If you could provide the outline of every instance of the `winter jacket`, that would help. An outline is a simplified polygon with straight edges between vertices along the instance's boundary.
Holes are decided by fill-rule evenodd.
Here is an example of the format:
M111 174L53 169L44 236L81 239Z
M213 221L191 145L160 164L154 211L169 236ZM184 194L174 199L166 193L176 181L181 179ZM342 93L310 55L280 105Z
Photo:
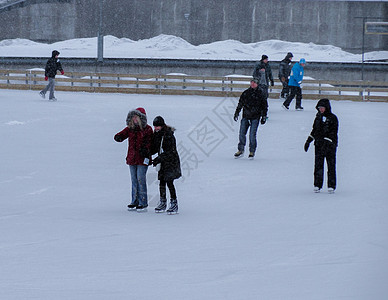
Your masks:
M136 108L138 109L129 112L127 118L127 127L125 128L114 136L115 141L120 142L125 141L123 140L128 139L128 149L127 153L126 162L129 165L150 165L145 161L146 157L150 162L151 156L151 149L153 133L151 126L147 125L147 120L144 108ZM132 119L134 116L138 116L141 122L137 125L133 123Z
M260 70L261 69L265 69L265 81L267 86L269 86L270 81L272 84L273 80L273 77L270 65L268 64L270 63L264 63L263 60L260 60L256 65L253 74L253 78L258 78L260 82L261 75Z
M58 70L61 72L63 72L63 70L60 62L58 58L54 57L57 55L59 55L59 52L54 50L52 53L52 57L49 59L48 60L45 67L45 76L51 78L55 78L56 75Z
M251 87L244 91L240 97L239 102L236 108L235 117L239 115L242 108L243 110L243 118L252 119L258 119L261 117L267 116L268 104L266 99L262 91L258 88L254 89Z
M310 135L314 140L314 144L319 147L322 146L331 146L338 147L338 131L339 123L337 117L331 111L331 107L329 99L322 99L317 102L316 108L318 112L315 119L313 124L313 128ZM325 107L325 113L321 114L318 107L323 106Z
M176 140L174 134L175 129L169 126L164 125L160 131L154 133L153 137L152 146L152 154L158 153L158 156L153 160L154 165L160 163L161 167L158 173L158 180L171 181L182 176L181 171L179 154L178 154L176 146Z
M295 86L300 87L300 85L302 82L304 74L304 67L299 64L300 63L295 63L295 64L292 68L291 72L291 76L290 76L288 85L291 86Z
M288 55L280 62L279 67L279 72L278 76L281 81L282 81L282 77L284 77L286 81L290 75L291 71L291 63L290 56Z

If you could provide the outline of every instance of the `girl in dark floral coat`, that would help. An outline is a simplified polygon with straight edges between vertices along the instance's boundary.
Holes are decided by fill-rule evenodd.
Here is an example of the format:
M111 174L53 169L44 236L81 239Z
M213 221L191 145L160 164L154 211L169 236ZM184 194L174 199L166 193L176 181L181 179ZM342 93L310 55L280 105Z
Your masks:
M175 187L173 181L181 176L181 172L180 161L176 146L176 141L174 134L175 129L166 125L164 120L161 116L157 116L153 122L154 128L154 132L152 146L152 154L159 154L153 161L153 165L159 169L158 174L158 178L160 181L159 187L160 193L160 204L155 208L155 212L164 212L167 206L166 185L169 189L171 200L170 208L166 212L170 214L174 214L178 212L178 205Z

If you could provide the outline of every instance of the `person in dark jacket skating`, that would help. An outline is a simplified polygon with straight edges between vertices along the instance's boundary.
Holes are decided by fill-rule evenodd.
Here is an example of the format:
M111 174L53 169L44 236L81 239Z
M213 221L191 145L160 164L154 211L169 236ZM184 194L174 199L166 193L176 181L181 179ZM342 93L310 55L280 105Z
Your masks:
M263 91L264 96L267 100L268 96L268 92L269 84L274 87L274 81L271 68L268 62L268 56L263 54L261 59L256 65L252 77L258 79L259 88Z
M289 78L291 71L291 61L294 55L290 52L288 52L285 58L280 62L279 67L279 73L278 75L279 79L283 86L280 96L282 98L287 98L289 93L289 89L288 84Z
M328 180L327 184L329 193L334 193L336 186L336 152L338 144L338 130L339 124L337 116L332 113L329 99L320 99L316 106L317 112L310 135L305 142L304 149L307 152L311 142L314 141L315 149L314 183L314 192L319 193L323 186L324 168L324 162L326 158L328 170L327 174L328 176Z
M129 210L146 211L148 204L146 176L151 157L151 146L153 134L153 130L147 123L147 116L144 108L140 107L130 111L127 116L126 122L127 126L121 131L114 136L114 140L118 142L122 142L128 138L128 148L126 162L129 166L132 185L132 200L128 207Z
M246 135L249 127L250 127L249 140L249 154L248 158L253 160L257 146L256 134L259 124L259 120L262 125L264 125L267 119L268 105L267 100L262 90L258 88L258 80L255 78L251 80L250 87L244 91L240 97L239 102L236 108L234 115L234 120L237 122L240 111L243 110L243 113L240 126L239 136L238 151L234 155L236 159L243 156L244 151L246 143Z
M153 165L158 168L158 174L160 197L160 204L154 209L157 213L166 211L167 203L166 184L169 190L171 199L170 202L170 207L167 211L168 214L173 214L178 213L178 205L176 192L174 184L174 180L180 178L181 176L180 158L176 146L176 141L174 134L175 129L166 125L163 117L158 116L153 120L154 132L152 144L152 154L157 154L157 157L153 161Z
M47 86L40 92L40 96L44 99L47 92L48 90L49 92L49 100L53 101L57 100L54 95L55 85L55 77L57 73L57 71L60 71L63 76L64 72L62 68L62 66L58 58L58 57L60 53L56 50L54 50L51 57L47 62L45 68L45 80L49 82Z

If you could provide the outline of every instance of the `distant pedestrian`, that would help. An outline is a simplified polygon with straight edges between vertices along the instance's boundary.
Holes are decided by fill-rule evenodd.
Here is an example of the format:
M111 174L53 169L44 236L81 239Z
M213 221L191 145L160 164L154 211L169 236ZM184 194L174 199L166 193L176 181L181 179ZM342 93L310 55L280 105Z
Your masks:
M127 116L126 122L127 126L121 131L114 136L114 140L118 142L122 142L128 138L128 149L126 158L126 162L129 166L132 185L132 198L131 202L128 206L129 210L136 210L140 212L147 210L148 203L147 190L146 175L151 157L151 147L153 132L152 128L147 123L147 118L145 109L141 107L130 111Z
M339 125L338 118L332 113L329 99L320 99L316 106L317 112L310 135L307 139L303 149L307 152L311 142L314 141L315 149L314 183L314 192L319 193L323 186L324 168L324 162L326 159L328 170L327 174L328 178L327 184L329 193L334 193L336 186L336 152L338 144L338 129Z
M55 77L57 73L57 71L60 71L63 76L64 74L64 70L63 72L62 66L58 58L58 57L60 53L56 50L54 50L51 57L47 62L45 68L45 81L49 81L48 85L40 92L41 97L44 98L48 90L49 92L49 100L54 101L58 100L54 97L55 84Z
M269 84L274 87L274 81L270 65L268 62L268 56L266 55L262 55L262 57L260 61L256 64L253 74L253 78L254 78L258 79L258 83L259 87L263 92L264 96L267 101L268 97L268 92Z
M301 86L304 74L304 67L306 63L305 59L301 58L299 62L300 63L297 63L292 67L291 74L288 85L290 89L290 94L286 99L283 104L283 109L284 107L287 111L289 108L289 106L294 97L296 96L296 105L295 109L298 110L303 110L303 107L301 106L302 94L302 86Z
M157 158L153 159L153 164L158 170L158 174L160 197L159 205L154 209L157 213L166 211L167 205L167 199L166 184L170 193L170 206L166 213L170 214L174 214L178 213L178 204L175 186L174 185L174 180L180 178L182 174L181 173L180 160L176 145L176 140L174 136L174 128L165 124L163 117L158 116L153 120L154 132L152 146L152 154L157 154Z
M279 73L278 75L279 79L283 86L280 96L282 98L287 98L289 94L289 85L288 87L289 78L291 71L291 63L293 56L292 52L288 52L284 59L280 62L279 67Z
M250 128L249 139L249 159L254 159L257 143L256 137L259 121L263 126L266 122L267 118L268 104L265 96L262 90L258 88L258 78L251 79L250 87L241 94L234 116L234 120L237 122L240 111L243 110L242 119L241 119L239 135L238 151L234 154L235 158L239 158L243 156L246 143L246 135L249 128Z

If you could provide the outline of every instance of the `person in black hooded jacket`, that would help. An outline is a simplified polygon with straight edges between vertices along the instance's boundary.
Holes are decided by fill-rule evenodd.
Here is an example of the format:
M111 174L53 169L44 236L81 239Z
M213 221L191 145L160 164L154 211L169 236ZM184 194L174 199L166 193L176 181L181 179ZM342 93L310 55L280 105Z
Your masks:
M176 141L174 134L175 129L166 125L163 117L158 116L153 120L154 131L151 154L157 154L157 157L153 161L153 166L157 167L159 184L160 198L160 204L154 209L157 213L166 211L167 203L166 184L169 189L171 199L170 202L170 207L167 211L168 214L174 214L178 213L178 205L175 187L173 181L181 177L180 158L176 146Z
M338 130L339 124L337 116L331 112L331 107L329 99L320 99L316 106L317 112L310 135L305 142L304 149L307 152L311 142L314 141L315 149L314 183L314 191L318 193L322 189L324 173L324 162L326 158L328 170L328 189L329 193L333 193L336 188L336 152L338 144Z
M41 97L44 98L47 91L50 91L49 96L49 100L55 101L57 99L54 97L55 83L55 77L57 73L58 69L60 71L63 76L64 72L62 68L62 66L58 58L59 54L60 54L57 50L53 50L51 58L47 61L45 68L45 80L49 82L47 86L40 92Z
M287 98L289 93L289 91L288 82L291 71L291 61L294 55L290 52L288 52L285 58L280 62L279 67L279 72L278 76L283 86L280 96L282 98Z

